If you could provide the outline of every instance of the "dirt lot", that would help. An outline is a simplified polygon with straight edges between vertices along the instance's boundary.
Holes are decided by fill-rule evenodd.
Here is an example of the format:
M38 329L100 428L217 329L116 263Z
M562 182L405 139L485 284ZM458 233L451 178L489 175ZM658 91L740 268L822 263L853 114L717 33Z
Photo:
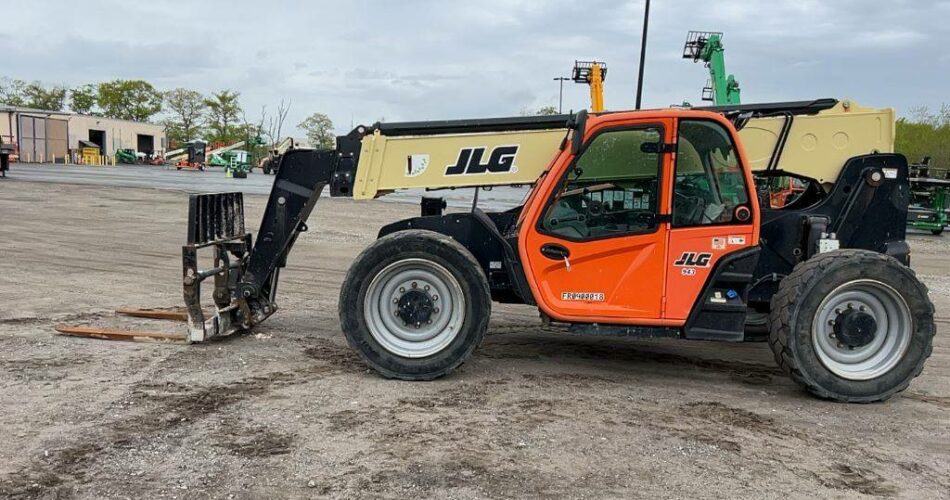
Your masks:
M429 383L388 382L368 372L342 339L335 309L339 286L351 258L373 239L380 224L416 213L416 206L331 200L320 201L309 233L300 239L282 283L282 310L254 333L196 346L112 342L55 336L51 327L58 322L105 325L174 332L182 328L176 323L115 318L116 307L168 307L180 305L180 248L185 236L186 195L167 191L32 183L9 179L0 184L0 496L58 498L488 497L655 498L711 497L804 498L881 496L947 498L950 484L950 238L912 237L914 265L930 288L940 319L934 353L923 373L902 396L880 405L842 405L811 399L776 369L766 344L741 345L580 337L541 327L534 309L497 305L486 342L455 376ZM265 198L248 197L248 222L255 226Z

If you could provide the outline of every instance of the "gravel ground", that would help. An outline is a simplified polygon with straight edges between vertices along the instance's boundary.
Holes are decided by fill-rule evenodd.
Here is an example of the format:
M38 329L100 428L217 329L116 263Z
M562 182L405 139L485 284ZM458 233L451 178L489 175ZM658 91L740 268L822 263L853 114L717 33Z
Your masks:
M186 195L172 191L27 182L13 178L0 183L0 496L32 498L476 498L785 497L789 498L866 497L947 498L950 491L950 316L950 238L912 235L913 265L930 288L940 319L934 353L923 373L904 394L880 405L844 405L815 400L777 370L767 345L580 337L540 325L536 311L524 306L496 306L486 341L456 375L426 384L386 381L369 372L343 341L336 313L337 294L346 268L382 224L416 214L416 205L321 200L282 277L280 311L254 332L195 346L113 342L57 336L51 327L60 322L180 333L178 323L117 318L112 311L119 307L171 307L180 305L180 248L185 236ZM247 196L249 225L255 226L266 200L263 196Z

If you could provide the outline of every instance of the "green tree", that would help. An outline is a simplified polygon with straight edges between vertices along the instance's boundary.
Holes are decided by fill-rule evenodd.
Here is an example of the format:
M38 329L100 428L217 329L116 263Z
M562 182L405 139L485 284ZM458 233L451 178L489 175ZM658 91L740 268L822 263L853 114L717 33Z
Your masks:
M239 102L239 93L229 90L225 90L212 94L211 98L203 100L208 112L208 119L212 133L212 140L229 143L242 136L242 132L237 125L238 120L243 112Z
M318 149L334 149L336 137L333 131L333 124L331 120L327 115L320 113L313 113L297 126L306 132L311 147Z
M27 84L24 80L4 78L0 80L0 104L4 104L12 106L26 106L25 89Z
M203 96L199 92L183 88L178 88L164 93L164 101L167 109L173 116L164 122L168 128L169 139L180 144L196 138L199 133L208 107Z
M559 114L558 110L556 106L543 106L537 110L536 115L541 115L545 116L550 115L555 115Z
M162 93L157 90L148 82L141 80L116 80L99 84L97 101L105 117L145 122L162 110Z
M909 162L916 162L925 157L930 156L935 167L942 169L950 168L950 105L944 104L939 111L933 114L926 108L915 108L911 110L911 119L903 118L897 121L896 127L895 150L907 157Z
M67 92L66 86L60 86L44 87L38 80L24 86L23 93L27 107L44 110L57 111L63 111Z
M74 88L69 92L70 102L70 108L74 113L83 114L92 114L97 102L98 86L94 84L86 84L81 86Z

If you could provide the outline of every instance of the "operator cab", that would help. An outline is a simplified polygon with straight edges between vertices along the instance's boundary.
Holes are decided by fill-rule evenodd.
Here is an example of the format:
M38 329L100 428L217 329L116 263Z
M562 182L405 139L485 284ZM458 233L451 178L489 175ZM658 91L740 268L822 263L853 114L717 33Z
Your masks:
M574 323L596 323L684 327L694 308L702 308L705 301L695 300L708 291L727 317L712 335L741 337L746 282L718 283L715 270L745 250L757 250L756 211L752 179L740 156L731 124L719 115L704 112L662 110L596 115L589 119L583 145L575 154L563 151L524 208L519 234L519 250L535 300L544 313L555 320ZM742 266L750 268L756 263L754 254Z

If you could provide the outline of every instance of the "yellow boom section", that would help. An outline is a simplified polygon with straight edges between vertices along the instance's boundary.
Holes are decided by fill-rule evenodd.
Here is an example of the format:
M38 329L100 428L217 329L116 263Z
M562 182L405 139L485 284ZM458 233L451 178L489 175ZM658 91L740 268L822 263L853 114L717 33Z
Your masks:
M370 199L401 189L438 189L533 184L558 153L569 131L564 127L539 130L393 136L384 135L378 131L363 137L355 178L353 194L354 199ZM780 116L752 118L739 133L752 171L760 171L769 168L783 129L791 124L777 163L779 170L815 179L823 183L833 183L849 158L871 153L890 153L894 152L895 114L892 108L874 109L861 107L848 101L842 101L833 107L813 115Z
M353 193L354 199L370 199L395 190L417 188L453 188L526 184L534 183L559 152L561 144L567 135L568 128L547 130L388 137L377 132L363 138Z
M834 183L841 169L849 158L872 153L893 153L895 136L895 111L891 108L876 109L864 108L845 99L833 107L814 115L795 116L777 166L777 169L815 179L822 183ZM777 142L788 117L778 116L752 119L739 133L752 171L760 171L768 168Z

